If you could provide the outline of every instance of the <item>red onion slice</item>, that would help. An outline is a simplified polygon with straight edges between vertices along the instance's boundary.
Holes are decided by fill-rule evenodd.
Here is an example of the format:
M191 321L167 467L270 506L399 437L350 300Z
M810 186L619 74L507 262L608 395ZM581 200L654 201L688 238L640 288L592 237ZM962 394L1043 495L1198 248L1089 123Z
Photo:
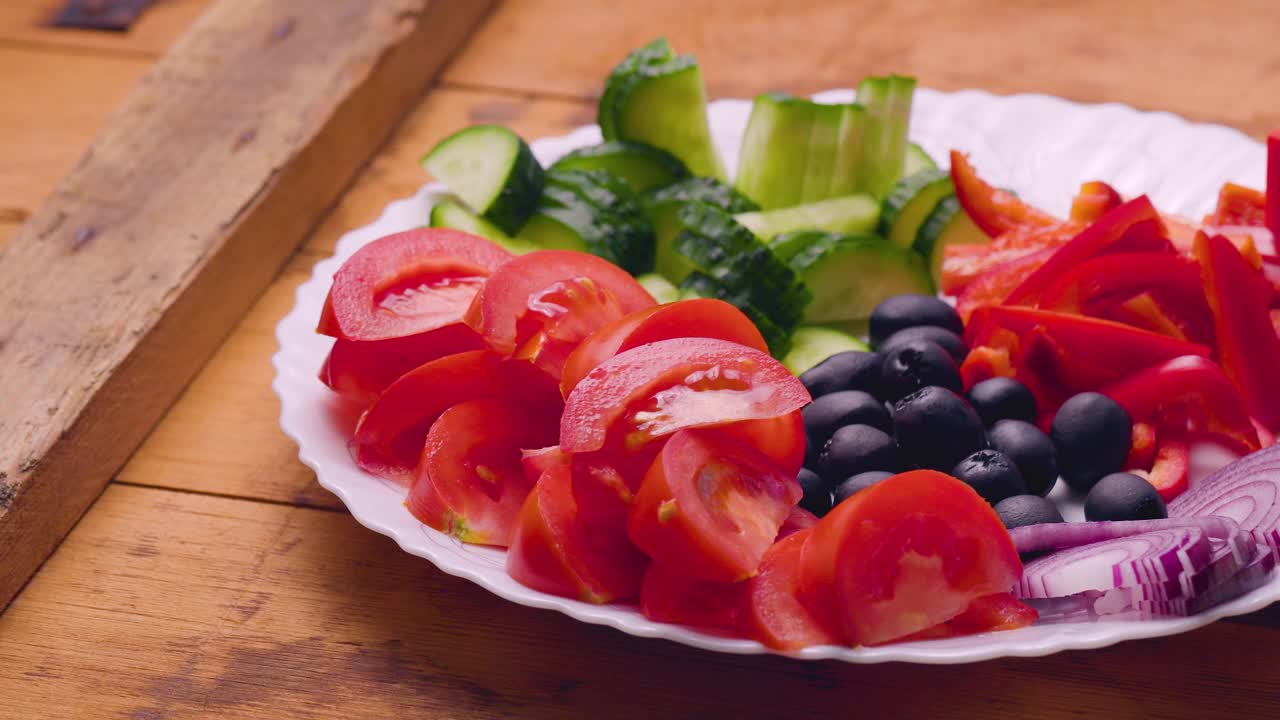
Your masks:
M1103 591L1178 581L1180 577L1202 571L1212 561L1213 551L1208 535L1199 527L1189 526L1163 529L1116 538L1064 550L1026 562L1022 577L1013 593L1020 598L1053 598L1093 591Z
M1236 522L1242 530L1253 533L1257 539L1275 552L1280 551L1280 445L1274 445L1233 462L1206 478L1172 501L1168 506L1169 518L1187 518L1209 516L1225 517Z
M1058 523L1047 523L1013 528L1009 533L1018 552L1024 554L1066 549L1154 531L1192 527L1204 531L1210 539L1225 542L1232 547L1240 563L1248 562L1257 541L1230 519L1222 517L1191 517L1153 520Z

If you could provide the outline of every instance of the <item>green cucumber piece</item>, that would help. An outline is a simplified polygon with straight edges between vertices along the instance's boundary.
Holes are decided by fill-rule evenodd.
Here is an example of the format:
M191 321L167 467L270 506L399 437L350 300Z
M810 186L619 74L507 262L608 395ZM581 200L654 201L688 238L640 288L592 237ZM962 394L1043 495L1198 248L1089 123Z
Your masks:
M834 198L798 206L767 211L737 214L735 219L753 232L761 239L767 241L780 234L802 230L813 229L839 233L856 234L874 231L880 219L880 204L870 195L853 195L844 197Z
M622 140L639 142L663 149L680 159L693 174L721 178L725 175L722 162L714 146L706 113L706 91L699 66L692 55L675 56L666 40L661 38L635 51L614 68L607 80L598 109L598 122L605 140Z
M538 249L538 246L526 241L511 237L489 222L473 214L459 203L446 199L442 199L433 204L429 218L429 226L457 229L489 240L509 251L518 254L523 254Z
M887 77L866 78L860 85L857 92L857 102L866 108L866 127L856 172L858 190L883 199L903 173L906 152L908 128L913 95L916 82L914 78L891 75Z
M933 294L934 287L928 270L922 258L910 249L898 247L878 236L838 236L828 240L810 244L791 257L788 263L813 296L804 314L803 323L807 325L826 325L841 324L866 318L878 303L891 296L910 293Z
M798 328L791 334L791 349L780 362L794 374L798 376L835 354L847 351L869 351L868 345L860 340L846 333L829 328L814 326L803 326Z
M573 150L551 165L550 170L603 170L619 178L633 191L640 192L667 185L689 176L689 171L681 161L666 151L645 144L615 140Z
M673 242L680 229L675 214L682 207L691 203L706 203L720 208L730 213L739 213L758 210L759 206L730 186L713 178L693 177L649 192L642 196L641 203L655 230L655 270L677 284L694 269L687 259L674 252Z
M921 146L915 143L910 143L907 147L904 161L903 176L905 177L913 175L924 170L937 169L938 165L927 153Z
M945 197L954 195L954 187L950 175L945 171L934 169L923 171L900 180L885 200L880 220L880 233L898 247L912 247L915 243L918 232L930 214Z
M867 128L866 109L860 104L847 104L842 106L841 124L839 131L839 138L832 168L831 184L828 192L831 197L847 196L858 192L858 180L857 175L861 158L861 149L865 140L864 136Z
M804 249L816 243L829 242L840 237L841 233L834 233L816 230L801 230L777 235L769 241L769 247L776 257L783 262L789 264L790 259Z
M545 179L544 171L525 142L509 129L494 125L479 125L462 129L443 139L421 159L421 164L432 176L446 185L469 209L508 235L515 234L537 207Z
M739 165L735 181L736 188L759 203L766 210L797 205L803 203L805 188L814 186L808 172L811 154L809 148L816 128L823 123L830 125L821 132L822 140L830 145L827 151L827 175L823 192L829 189L831 168L841 116L840 106L822 106L810 100L783 93L765 93L755 98L741 144Z
M637 282L660 304L667 304L681 299L681 292L677 287L664 277L656 273L645 273L636 278Z
M717 298L732 304L745 314L756 326L761 333L772 355L776 358L784 357L790 351L790 333L754 304L750 295L741 288L735 288L707 274L696 271L687 276L680 286L681 299L704 298Z
M941 272L946 246L953 245L986 244L992 239L975 224L964 210L956 196L953 194L946 197L934 208L918 231L914 246L918 253L928 261L934 284L941 287Z
M844 105L814 103L813 118L810 135L805 152L807 159L800 197L800 203L812 203L833 197L832 190L835 165L837 159L845 110Z
M638 197L618 179L603 171L558 170L547 174L546 183L538 208L522 229L518 238L543 248L585 251L601 257L634 274L649 272L653 266L654 240L653 226L641 208Z

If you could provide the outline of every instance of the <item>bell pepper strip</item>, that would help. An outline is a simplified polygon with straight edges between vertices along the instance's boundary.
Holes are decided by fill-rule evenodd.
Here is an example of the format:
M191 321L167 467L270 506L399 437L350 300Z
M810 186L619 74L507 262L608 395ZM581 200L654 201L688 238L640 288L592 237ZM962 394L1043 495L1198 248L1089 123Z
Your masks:
M1273 237L1280 238L1280 130L1275 130L1268 137L1266 200L1265 222L1266 226L1272 233Z
M1269 313L1273 327L1278 335L1280 335L1280 309L1271 309Z
M1273 290L1271 307L1275 308L1280 306L1280 256L1270 255L1260 255L1261 265L1261 271L1266 279L1271 285Z
M1059 249L1057 253L1013 290L1005 302L1012 305L1032 304L1045 288L1070 269L1090 258L1109 253L1138 252L1175 252L1159 214L1144 194L1114 209L1086 228Z
M1200 263L1206 293L1214 318L1219 359L1225 373L1240 391L1249 412L1268 428L1280 427L1280 340L1272 323L1269 310L1272 291L1262 274L1254 270L1230 241L1221 235L1210 236L1202 234L1195 240L1194 251Z
M1204 217L1203 221L1204 225L1227 226L1257 226L1261 227L1266 225L1266 195L1259 191L1227 181L1220 190L1214 212Z
M1091 305L1091 309L1086 314L1112 320L1177 339L1186 340L1190 339L1187 330L1174 319L1149 292L1143 292L1124 301L1099 308L1097 303ZM1204 334L1197 335L1195 341L1212 346L1212 325L1210 321Z
M996 377L1014 378L1015 372L1012 357L1014 353L1010 345L991 344L973 348L969 352L960 367L960 374L966 392L978 383ZM1020 341L1017 336L1005 329L999 332L1012 336L1012 347L1016 348Z
M1161 427L1160 436L1151 470L1132 469L1128 471L1145 478L1158 492L1165 502L1169 502L1187 490L1189 485L1190 457L1190 444L1185 432L1177 432L1166 427Z
M958 295L970 284L984 274L1009 263L1048 249L1055 249L1067 243L1082 229L1082 225L1068 223L1061 226L1018 229L1004 233L986 245L953 245L945 248L942 269L942 291L950 295Z
M1123 198L1113 187L1102 181L1091 181L1082 184L1079 192L1073 200L1069 220L1088 224L1097 220L1111 210L1123 204Z
M957 198L965 211L978 227L993 238L1011 230L1029 227L1050 227L1062 224L1061 220L1039 209L1025 203L1009 192L995 188L979 178L966 156L957 150L952 150L950 156L951 174Z
M1123 467L1144 469L1152 467L1156 454L1156 433L1155 426L1150 422L1133 422L1132 427L1130 452Z
M1275 434L1270 430L1254 419L1253 424L1258 434L1261 447L1266 448L1276 443L1277 439Z
M1156 422L1179 409L1188 412L1191 430L1221 438L1243 452L1257 451L1261 445L1258 433L1239 393L1221 368L1204 356L1183 356L1150 366L1099 390L1123 407L1134 422Z
M1012 290L1018 286L1028 275L1051 257L1057 248L1047 247L1021 257L1005 262L987 270L967 285L957 298L956 309L962 320L967 321L974 310L985 305L1000 305Z

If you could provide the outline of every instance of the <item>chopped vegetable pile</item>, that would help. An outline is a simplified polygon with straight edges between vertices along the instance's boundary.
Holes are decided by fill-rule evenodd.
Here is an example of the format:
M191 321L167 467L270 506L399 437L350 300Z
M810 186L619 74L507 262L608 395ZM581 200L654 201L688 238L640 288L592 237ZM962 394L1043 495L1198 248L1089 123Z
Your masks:
M986 183L960 151L943 171L907 136L914 80L895 76L863 80L855 103L825 104L774 92L755 99L732 186L711 138L699 66L660 39L628 55L607 78L598 113L604 142L569 153L545 169L512 131L492 124L461 129L430 150L422 164L453 193L433 205L428 227L384 237L359 249L336 273L317 330L336 339L320 373L325 384L363 409L351 442L359 467L406 486L409 513L458 540L506 548L506 571L532 589L594 603L634 603L648 619L717 630L788 651L819 644L870 645L1016 629L1033 623L1191 615L1266 583L1280 555L1280 455L1271 432L1280 425L1280 267L1272 239L1280 224L1280 133L1270 138L1268 193L1225 184L1214 212L1198 223L1161 214L1145 195L1127 200L1103 181L1086 183L1062 220ZM1246 456L1189 489L1192 447L1208 439ZM1086 522L1066 522L1055 500L1067 494L1083 500Z

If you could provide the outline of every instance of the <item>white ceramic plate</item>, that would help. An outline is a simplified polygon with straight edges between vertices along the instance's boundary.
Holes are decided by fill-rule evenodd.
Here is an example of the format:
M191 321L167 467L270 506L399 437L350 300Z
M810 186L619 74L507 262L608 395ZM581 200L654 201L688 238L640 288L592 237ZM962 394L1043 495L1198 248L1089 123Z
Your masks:
M1162 210L1197 217L1209 211L1221 183L1228 179L1255 187L1263 187L1265 155L1262 145L1227 127L1192 124L1167 113L1146 113L1116 104L1083 106L1052 97L1033 95L999 97L976 91L944 93L921 89L916 96L910 135L934 157L944 161L951 147L968 152L983 176L1044 208L1065 216L1073 193L1087 179L1105 179L1127 196L1147 192ZM526 606L556 609L582 621L611 626L633 635L664 638L713 651L748 654L769 652L756 642L712 635L681 626L650 622L632 607L591 605L534 591L515 582L504 571L502 550L465 545L417 522L403 506L405 491L362 472L353 462L346 445L355 418L316 376L332 341L313 332L334 273L353 252L372 239L425 224L432 201L443 188L429 184L412 197L392 202L377 221L343 236L334 256L316 264L312 278L298 289L296 305L276 328L281 348L273 359L277 374L272 386L282 402L281 427L300 446L300 460L316 472L319 483L337 495L360 523L395 540L406 552L425 558L445 572L468 579L509 600ZM1194 618L1153 621L1109 621L1035 626L1015 631L870 648L814 647L793 654L797 658L868 662L962 663L1007 656L1038 656L1068 649L1096 648L1131 639L1172 635L1204 626L1222 617L1250 613L1280 599L1280 576L1264 587ZM732 172L751 103L741 100L723 100L710 104L709 114L716 143ZM599 129L589 125L562 137L533 141L533 153L546 165L571 149L600 141ZM851 90L820 93L820 101L849 101Z

